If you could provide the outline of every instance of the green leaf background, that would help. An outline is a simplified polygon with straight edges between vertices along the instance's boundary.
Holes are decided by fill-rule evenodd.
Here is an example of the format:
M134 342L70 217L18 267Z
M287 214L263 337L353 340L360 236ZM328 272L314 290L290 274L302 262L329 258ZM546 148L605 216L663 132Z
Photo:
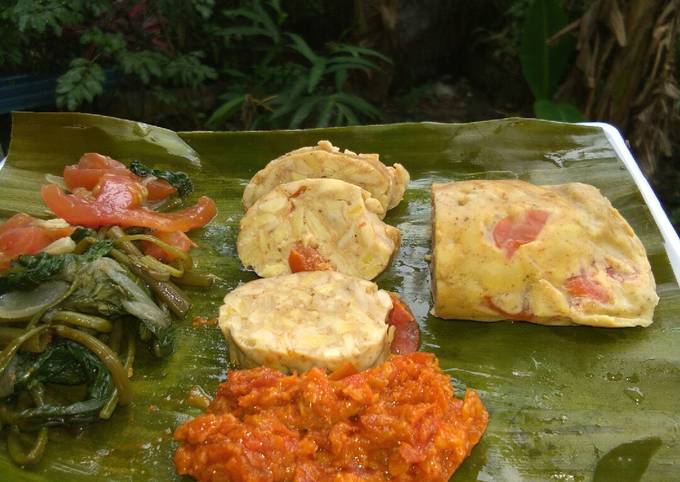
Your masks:
M567 69L574 43L574 39L568 35L559 40L555 46L550 47L545 43L549 38L567 25L567 17L562 7L560 0L534 0L527 14L522 28L520 50L520 58L523 75L536 99L550 99Z
M242 215L241 196L246 182L270 160L287 151L325 139L358 152L379 152L384 163L403 162L413 177L403 202L387 214L386 221L402 230L402 246L392 266L377 281L381 287L399 292L412 308L422 328L422 349L436 354L460 395L466 387L476 388L490 413L490 425L482 440L452 479L456 481L631 480L631 476L653 481L677 480L680 461L678 394L680 390L680 292L665 253L663 240L632 178L599 128L525 119L509 119L468 124L409 124L263 132L172 132L149 127L143 137L134 134L136 123L98 116L75 114L18 114L14 116L12 144L7 164L0 172L0 210L40 210L37 192L46 172L58 174L64 164L74 163L83 151L97 150L125 161L136 159L155 167L190 168L198 154L203 168L192 173L197 195L211 195L219 205L218 218L205 229L191 234L200 247L195 257L199 267L219 275L224 280L212 289L190 291L194 307L187 320L178 323L177 352L161 363L142 352L132 380L134 404L117 410L111 420L87 427L81 434L54 431L45 459L36 467L25 471L10 464L0 437L0 480L117 481L182 480L174 474L172 431L178 424L199 413L186 402L188 391L196 385L212 394L228 372L226 346L217 327L193 328L191 316L215 317L225 293L255 276L242 268L234 250L238 224ZM661 299L652 327L614 330L585 327L550 327L518 322L486 323L435 319L428 314L431 304L429 267L426 257L430 250L430 183L456 179L521 179L539 184L579 181L597 185L632 225L647 249Z

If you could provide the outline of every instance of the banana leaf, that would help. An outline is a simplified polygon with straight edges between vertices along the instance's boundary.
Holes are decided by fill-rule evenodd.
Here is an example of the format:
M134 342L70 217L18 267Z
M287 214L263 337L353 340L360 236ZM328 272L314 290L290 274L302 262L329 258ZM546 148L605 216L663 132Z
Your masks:
M663 246L663 240L633 180L600 128L523 119L509 119L466 124L408 124L269 132L171 132L147 126L136 135L134 122L82 114L40 114L14 114L10 151L6 166L0 171L0 211L6 215L18 210L44 215L37 192L46 173L59 174L64 164L75 163L82 152L94 150L128 161L136 158L146 163L191 168L200 156L201 169L192 171L197 193L212 196L219 204L219 215L209 227L193 234L198 265L223 279L212 289L189 291L194 304L190 316L179 324L176 352L164 362L143 354L135 364L132 406L118 408L110 420L86 427L81 433L53 430L46 456L36 467L26 471L11 464L0 441L0 479L17 481L182 480L174 473L172 432L177 425L200 412L186 403L189 390L197 386L212 394L228 372L226 346L217 327L193 328L190 319L196 315L215 317L224 293L255 276L242 268L234 250L238 223L242 213L240 198L247 180L268 161L289 150L324 139L359 152L379 152L385 163L401 162L411 171L412 181L404 201L387 215L386 221L402 229L402 247L392 267L377 279L381 287L402 293L422 326L423 350L435 352L459 392L470 386L478 390L491 415L487 433L452 479L457 481L528 480L675 480L680 470L680 402L680 292ZM518 322L482 323L431 318L430 272L426 257L430 249L430 185L434 180L517 178L540 184L582 181L598 186L631 224L646 246L661 297L652 327L613 330L584 327L547 327Z

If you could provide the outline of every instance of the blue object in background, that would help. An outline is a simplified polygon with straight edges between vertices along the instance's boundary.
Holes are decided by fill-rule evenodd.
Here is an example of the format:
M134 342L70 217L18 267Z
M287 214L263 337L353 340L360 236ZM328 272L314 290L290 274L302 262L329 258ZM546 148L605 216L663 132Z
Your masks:
M0 114L18 110L22 110L54 104L55 100L55 91L58 75L52 75L38 76L32 75L17 75L6 77L0 77Z
M0 115L14 111L18 111L53 105L55 104L55 91L58 79L61 74L44 75L17 75L0 77ZM106 77L104 88L110 87L118 77L112 69L105 69Z

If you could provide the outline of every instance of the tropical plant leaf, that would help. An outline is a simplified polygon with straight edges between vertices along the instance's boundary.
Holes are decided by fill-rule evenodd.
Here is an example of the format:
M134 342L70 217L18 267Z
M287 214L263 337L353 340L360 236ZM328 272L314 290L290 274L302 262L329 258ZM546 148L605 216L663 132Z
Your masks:
M581 113L576 106L570 103L559 103L545 99L539 99L534 104L534 112L537 117L542 119L566 122L583 122L584 119Z
M346 104L350 106L354 109L360 112L365 116L375 118L379 118L381 114L375 107L360 97L353 94L342 92L336 94L337 100Z
M172 430L199 411L186 403L188 392L196 385L213 394L227 373L228 355L221 331L215 327L194 328L189 320L196 316L215 317L225 292L255 277L242 269L235 250L243 187L258 169L283 153L324 139L357 152L378 152L386 163L402 162L413 178L403 203L388 213L385 221L401 230L402 245L391 267L376 280L382 288L400 292L422 325L423 350L434 352L459 393L467 387L476 388L491 415L488 431L451 480L459 482L486 480L597 480L626 481L646 467L641 480L677 480L680 446L676 427L680 425L677 398L680 388L678 349L680 345L680 292L665 253L664 242L633 180L600 128L530 119L508 119L468 124L400 124L304 130L246 132L185 132L178 135L201 156L202 170L192 175L197 195L210 195L218 204L218 216L208 228L190 234L199 247L191 253L198 267L218 274L223 281L211 289L188 291L193 307L185 322L178 322L175 353L161 363L145 352L139 354L132 380L133 404L116 410L110 421L90 425L81 433L54 431L43 462L29 471L13 466L0 445L0 472L2 480L91 482L96 480L183 481L174 472ZM579 181L596 185L630 223L646 247L661 299L653 325L648 328L611 330L586 327L548 327L516 322L487 323L441 320L430 316L430 275L426 255L430 251L431 183L446 179L521 179L543 184ZM153 150L155 159L178 171L185 169L187 161L117 135L106 117L69 114L23 114L15 116L8 163L0 172L0 208L31 209L45 172L54 172L82 152L113 145L129 159ZM349 107L338 101L331 116L346 118L336 106ZM94 136L70 134L82 130L85 125ZM152 135L138 139L153 144ZM315 107L324 111L326 98Z
M218 108L215 111L207 121L206 124L211 127L218 127L225 121L232 116L243 103L245 99L245 94L239 94L232 97Z
M293 40L291 47L298 52L304 56L309 62L313 64L317 62L318 58L317 54L311 49L307 43L303 38L296 34L290 33L286 35Z
M316 62L312 66L309 72L308 83L307 88L307 92L311 94L316 88L325 72L326 68L326 60L323 58L318 58Z
M538 99L547 99L551 98L567 69L574 43L573 37L565 36L553 47L547 46L547 40L567 25L567 16L559 0L534 0L528 12L522 27L520 51L520 57L522 72L534 95Z
M342 44L332 46L332 51L337 52L347 52L355 58L359 58L361 56L369 56L378 58L389 64L393 63L391 59L377 50L372 49L356 45Z
M335 104L335 96L328 96L325 101L317 119L316 123L316 127L324 127L328 126L331 116L333 112L333 108Z
M299 127L309 116L315 106L322 98L319 96L312 96L304 101L295 112L290 123L290 127L294 129Z

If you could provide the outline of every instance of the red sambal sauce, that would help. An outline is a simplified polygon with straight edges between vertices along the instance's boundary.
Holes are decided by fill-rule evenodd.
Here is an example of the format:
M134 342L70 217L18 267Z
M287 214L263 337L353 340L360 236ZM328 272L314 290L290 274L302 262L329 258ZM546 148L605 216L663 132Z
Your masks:
M469 454L486 429L488 414L476 392L468 389L463 400L455 398L448 376L440 370L435 355L418 352L393 356L380 366L359 373L345 366L330 375L317 368L301 374L286 375L265 367L231 372L206 413L180 426L173 435L180 443L174 459L178 473L206 482L229 481L285 481L306 482L329 481L446 481Z

